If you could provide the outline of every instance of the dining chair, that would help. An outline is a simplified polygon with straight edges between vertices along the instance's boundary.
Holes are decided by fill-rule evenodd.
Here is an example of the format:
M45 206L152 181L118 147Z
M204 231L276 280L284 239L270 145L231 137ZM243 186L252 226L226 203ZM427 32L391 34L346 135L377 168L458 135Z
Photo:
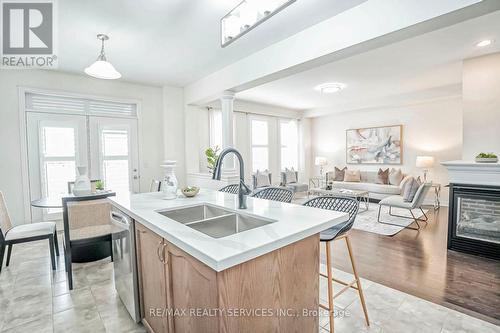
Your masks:
M234 194L238 194L239 188L239 184L230 184L218 190L221 192L229 193Z
M56 225L56 222L44 222L30 223L13 226L8 212L7 207L3 193L0 190L0 273L1 273L5 251L7 247L7 254L6 267L9 266L11 258L13 245L16 244L48 239L52 268L52 270L56 270L56 262L54 254L54 249L57 256L59 256L59 252Z
M285 188L279 187L268 187L262 188L257 190L249 196L253 197L275 201L290 203L292 202L293 194L291 190Z
M69 290L73 289L72 267L73 257L73 249L85 247L98 246L104 244L109 247L111 258L113 261L112 252L112 232L121 232L111 221L111 205L106 198L116 194L111 192L97 195L69 197L62 198L63 208L64 238L63 246L65 258L65 266L68 278ZM89 254L90 258L93 255Z
M343 212L348 213L349 217L347 221L320 232L320 242L325 243L326 253L326 274L319 272L320 276L328 279L328 305L320 304L321 308L329 311L329 318L330 332L334 333L334 299L336 298L351 288L357 290L361 303L365 317L366 325L369 326L369 322L368 313L362 288L361 283L355 264L352 248L349 237L349 231L353 225L359 209L359 203L357 199L329 196L321 196L310 200L304 203L304 206ZM340 280L333 277L332 266L331 243L341 239L345 240L349 256L354 277L354 280L350 282ZM334 295L333 286L333 281L344 286L341 290Z

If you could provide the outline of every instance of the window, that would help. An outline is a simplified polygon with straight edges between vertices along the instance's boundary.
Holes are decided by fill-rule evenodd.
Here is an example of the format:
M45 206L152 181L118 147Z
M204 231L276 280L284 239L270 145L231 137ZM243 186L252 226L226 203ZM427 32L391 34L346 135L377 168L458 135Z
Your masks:
M45 196L52 197L60 197L67 194L67 183L74 180L76 175L76 164L75 141L76 134L74 127L57 127L53 125L48 125L44 126L42 121L40 132L41 138L40 160L43 186ZM47 214L57 213L62 210L57 208L47 210Z
M107 188L113 189L117 193L125 193L129 191L129 144L128 131L124 130L110 130L104 129L101 134L102 150L102 171L104 182Z
M286 168L294 168L294 170L298 170L298 133L297 122L294 120L285 120L281 119L279 123L280 125L281 163L281 169L283 170Z
M268 169L269 169L269 134L268 121L264 120L251 120L251 140L252 162L252 171L255 172L258 170L262 171Z

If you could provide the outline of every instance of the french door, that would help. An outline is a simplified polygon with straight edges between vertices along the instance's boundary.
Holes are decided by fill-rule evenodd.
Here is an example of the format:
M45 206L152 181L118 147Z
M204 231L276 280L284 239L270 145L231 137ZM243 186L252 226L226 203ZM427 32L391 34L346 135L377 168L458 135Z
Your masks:
M136 119L128 119L97 117L90 117L89 125L90 129L90 173L94 178L103 180L107 188L119 193L128 192L139 192L139 173L137 143L137 123Z
M137 145L137 120L130 118L116 118L96 116L73 115L27 112L27 134L29 170L30 198L32 200L44 197L61 197L68 194L68 183L75 180L77 166L87 166L89 178L102 180L106 188L117 193L132 192L139 192L139 167ZM32 220L53 219L61 219L61 209L32 209Z

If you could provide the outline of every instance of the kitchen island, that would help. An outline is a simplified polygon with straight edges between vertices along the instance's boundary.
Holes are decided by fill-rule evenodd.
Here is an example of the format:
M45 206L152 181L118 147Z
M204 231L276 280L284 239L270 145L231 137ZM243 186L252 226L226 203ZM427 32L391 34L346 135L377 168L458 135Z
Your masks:
M239 210L236 195L203 189L195 198L187 198L180 196L174 200L162 200L162 193L148 193L110 198L112 204L135 220L136 256L142 321L148 330L155 333L166 332L318 332L319 282L319 232L348 219L347 214L261 199L248 198L248 209Z

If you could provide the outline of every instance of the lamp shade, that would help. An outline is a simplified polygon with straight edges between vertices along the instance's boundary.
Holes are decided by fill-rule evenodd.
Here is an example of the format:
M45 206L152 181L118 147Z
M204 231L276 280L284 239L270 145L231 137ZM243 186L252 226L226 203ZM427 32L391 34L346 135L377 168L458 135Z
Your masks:
M121 74L116 70L112 64L107 61L103 60L98 60L84 70L86 74L101 79L117 79L121 77Z
M429 168L433 167L434 163L434 157L430 156L417 156L416 161L416 167L421 168Z
M315 159L315 165L318 166L323 166L327 165L327 159L325 157L317 156Z

